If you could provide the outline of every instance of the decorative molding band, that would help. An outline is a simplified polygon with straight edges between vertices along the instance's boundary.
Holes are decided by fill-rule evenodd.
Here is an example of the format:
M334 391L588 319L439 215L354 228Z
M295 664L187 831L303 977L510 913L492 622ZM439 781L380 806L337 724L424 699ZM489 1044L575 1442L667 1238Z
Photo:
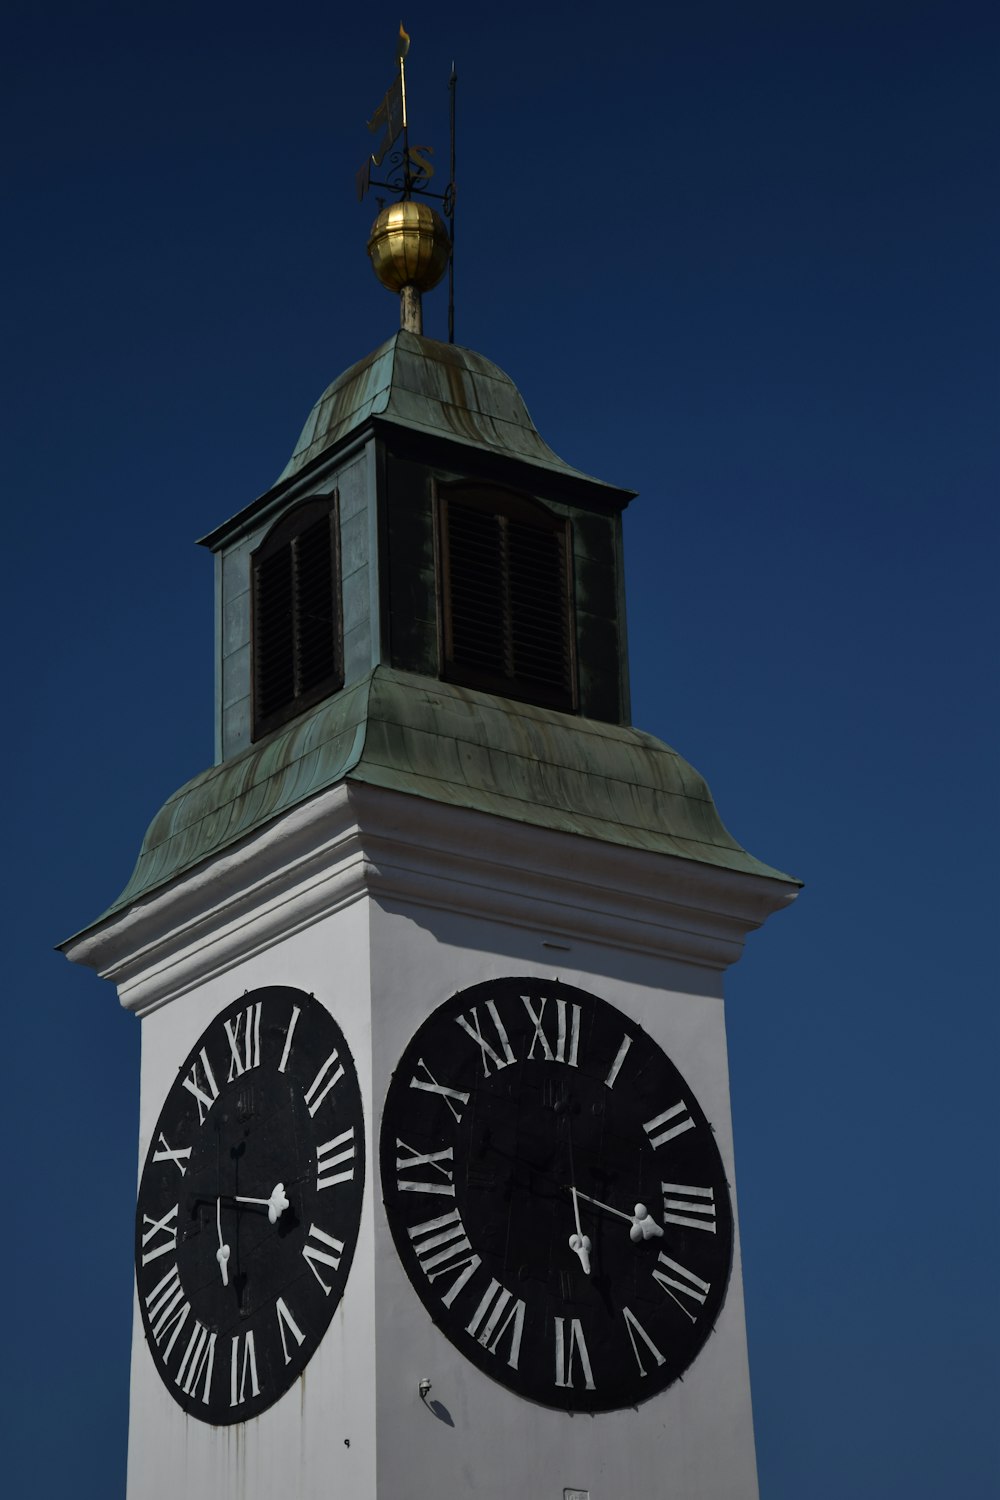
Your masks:
M67 956L116 983L122 1004L142 1015L362 897L459 913L538 931L542 936L584 940L722 971L739 958L746 935L796 896L795 888L775 880L536 827L410 795L348 782L321 793L230 849L62 947Z

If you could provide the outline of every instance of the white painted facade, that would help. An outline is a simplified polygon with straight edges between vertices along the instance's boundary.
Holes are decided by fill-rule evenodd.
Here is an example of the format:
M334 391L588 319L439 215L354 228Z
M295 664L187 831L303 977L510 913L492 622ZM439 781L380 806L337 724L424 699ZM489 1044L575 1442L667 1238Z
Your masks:
M564 1500L565 1490L588 1491L592 1500L753 1500L757 1493L738 1230L732 1278L716 1330L683 1379L635 1410L573 1417L526 1402L476 1370L435 1327L402 1270L382 1208L377 1156L382 1105L395 1063L416 1027L456 991L495 976L534 974L587 988L637 1020L683 1072L712 1124L736 1203L722 983L722 971L739 956L745 935L795 894L780 882L553 832L358 784L342 784L295 809L248 840L67 945L68 955L116 982L122 1003L141 1016L143 1029L139 1162L177 1068L209 1021L245 990L280 983L315 993L340 1023L358 1068L366 1118L366 1186L360 1236L343 1301L303 1377L272 1407L250 1423L217 1429L185 1415L164 1388L147 1351L141 1318L134 1315L128 1497L143 1500L444 1500L460 1496ZM424 1377L433 1383L425 1402L417 1389Z

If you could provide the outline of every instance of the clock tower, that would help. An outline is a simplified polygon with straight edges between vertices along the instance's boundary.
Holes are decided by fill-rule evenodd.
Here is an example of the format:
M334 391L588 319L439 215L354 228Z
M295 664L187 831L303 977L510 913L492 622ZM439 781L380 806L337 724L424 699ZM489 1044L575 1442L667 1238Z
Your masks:
M322 392L277 482L203 539L216 560L216 763L171 796L148 828L131 880L112 906L62 950L112 981L143 1027L129 1462L129 1500L308 1500L436 1497L751 1500L757 1493L746 1347L722 982L750 931L795 897L797 882L748 854L724 828L704 780L673 749L630 725L621 521L631 493L571 468L539 436L511 379L484 356L420 333L420 295L447 263L447 232L435 212L406 196L378 218L369 250L381 278L401 292L403 328Z

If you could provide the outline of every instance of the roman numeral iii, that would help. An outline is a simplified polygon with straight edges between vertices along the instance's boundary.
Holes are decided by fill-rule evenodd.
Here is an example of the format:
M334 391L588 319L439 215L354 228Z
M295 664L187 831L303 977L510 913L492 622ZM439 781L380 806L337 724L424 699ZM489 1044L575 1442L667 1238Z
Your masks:
M317 1147L317 1190L325 1189L340 1183L353 1180L355 1151L354 1134L354 1127L352 1126L331 1140Z
M708 1188L663 1182L662 1186L664 1210L664 1221L695 1228L712 1233L716 1233L716 1211L713 1188Z

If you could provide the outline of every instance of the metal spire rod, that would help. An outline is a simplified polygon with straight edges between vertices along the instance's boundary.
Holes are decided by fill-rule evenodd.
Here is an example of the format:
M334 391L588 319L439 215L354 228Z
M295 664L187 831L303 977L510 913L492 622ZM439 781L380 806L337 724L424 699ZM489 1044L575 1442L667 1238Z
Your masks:
M453 61L449 80L450 102L450 171L449 186L450 202L449 231L451 246L449 261L448 340L451 345L455 343L454 318L454 278L455 232L456 130L456 112L457 72Z

